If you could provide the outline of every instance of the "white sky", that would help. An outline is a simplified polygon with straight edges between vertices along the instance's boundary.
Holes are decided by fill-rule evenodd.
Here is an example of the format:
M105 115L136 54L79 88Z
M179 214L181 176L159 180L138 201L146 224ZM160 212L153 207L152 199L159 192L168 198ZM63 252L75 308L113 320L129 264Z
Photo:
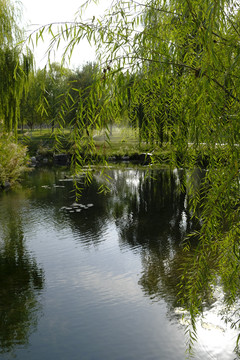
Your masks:
M21 0L23 7L23 19L28 25L27 29L32 31L42 25L54 22L69 21L74 20L75 14L79 8L86 0ZM75 50L69 67L74 68L78 67L89 61L94 61L95 57L95 52L94 48L88 45L87 41L83 41ZM94 16L98 17L111 4L112 0L100 0L99 5L91 4L83 17L85 19L90 19ZM49 38L45 37L44 43L40 42L36 49L34 51L37 67L43 67L47 62L46 50L47 50L49 42ZM55 61L61 62L61 55L59 52L55 59Z

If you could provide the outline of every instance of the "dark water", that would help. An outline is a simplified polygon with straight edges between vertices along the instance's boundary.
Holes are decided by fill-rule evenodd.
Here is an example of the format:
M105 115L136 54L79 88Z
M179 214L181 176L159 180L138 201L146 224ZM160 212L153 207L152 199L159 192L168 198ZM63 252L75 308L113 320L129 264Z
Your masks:
M74 202L73 184L62 170L36 170L27 177L21 189L1 194L0 203L0 359L35 360L62 359L75 360L146 360L183 360L185 356L185 331L187 319L182 319L182 310L176 302L178 269L180 261L180 242L193 226L187 208L186 195L180 192L182 171L163 170L154 172L155 180L146 176L145 170L134 168L110 170L111 179L110 192L105 195L97 193L102 180L99 172L95 170L93 184L84 191L80 203L87 208L71 207ZM199 324L199 341L196 347L195 359L235 359L232 351L237 335L221 323L217 314L221 307L221 289L216 289L218 297L214 308L206 312L206 319Z

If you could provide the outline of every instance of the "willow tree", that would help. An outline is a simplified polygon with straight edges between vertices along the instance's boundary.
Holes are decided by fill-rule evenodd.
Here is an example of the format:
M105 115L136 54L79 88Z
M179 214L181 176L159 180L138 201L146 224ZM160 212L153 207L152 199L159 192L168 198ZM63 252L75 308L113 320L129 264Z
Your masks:
M147 124L145 128L157 139L160 127L164 140L173 143L172 161L175 165L195 167L199 158L205 156L206 173L199 186L195 188L193 176L186 179L186 184L193 216L200 217L201 230L192 235L198 236L198 246L193 256L186 254L191 245L191 237L185 242L186 260L179 283L179 297L191 312L190 347L196 335L196 318L201 313L204 301L214 284L219 283L225 292L225 301L229 309L239 296L240 225L239 218L240 201L239 182L240 91L239 60L240 53L239 42L239 28L240 16L237 0L181 0L159 0L131 1L117 0L102 18L84 22L80 16L74 23L60 25L51 45L57 44L62 37L69 42L65 55L76 47L83 37L96 44L102 75L97 79L92 88L92 96L103 100L101 110L89 112L92 122L102 126L107 112L116 117L124 104L132 109L137 122L141 108L141 116ZM47 28L52 33L52 25Z
M15 131L16 134L19 116L20 102L27 84L27 76L32 64L32 55L27 49L23 51L22 42L24 35L23 30L19 27L20 9L18 9L16 4L14 4L9 0L1 0L0 3L0 81L0 118L3 123L6 132Z
M0 0L0 130L0 188L4 187L8 184L13 184L21 175L26 169L26 155L27 149L20 144L16 143L17 128L20 111L20 102L27 87L27 76L32 64L32 55L26 50L24 53L21 43L24 34L18 25L19 21L20 13L16 5L9 0Z

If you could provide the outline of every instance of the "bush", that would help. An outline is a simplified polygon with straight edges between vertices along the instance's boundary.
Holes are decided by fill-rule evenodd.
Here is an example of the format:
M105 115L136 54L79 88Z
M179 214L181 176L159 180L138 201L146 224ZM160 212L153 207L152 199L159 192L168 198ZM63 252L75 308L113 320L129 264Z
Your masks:
M0 138L0 186L4 188L7 184L12 185L21 177L22 173L28 170L27 163L27 147L17 143L11 136L3 135Z

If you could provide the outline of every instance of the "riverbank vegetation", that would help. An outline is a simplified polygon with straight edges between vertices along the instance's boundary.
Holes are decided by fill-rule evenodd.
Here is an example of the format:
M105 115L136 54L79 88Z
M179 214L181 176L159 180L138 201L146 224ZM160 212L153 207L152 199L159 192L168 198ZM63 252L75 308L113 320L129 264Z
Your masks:
M72 71L58 64L50 64L44 69L35 71L31 66L31 55L13 44L12 30L18 33L8 9L9 1L0 1L9 29L9 36L5 36L0 29L2 75L4 80L0 82L0 112L3 130L15 133L16 138L18 125L23 133L26 125L31 129L48 124L54 136L54 151L63 152L68 145L72 156L72 167L76 174L82 171L84 165L91 165L95 160L94 153L108 154L102 158L106 161L115 153L107 153L107 149L114 148L116 142L112 134L114 126L126 127L135 134L134 140L127 138L125 144L122 138L118 146L132 143L135 151L152 152L154 162L161 163L161 155L166 154L169 165L193 168L200 165L207 170L196 188L195 178L187 177L182 190L187 190L192 216L198 218L202 228L193 234L199 244L193 256L188 253L191 243L191 235L185 243L186 258L179 284L179 297L192 315L189 330L189 350L196 336L195 320L201 312L212 287L217 283L224 288L226 305L229 309L239 297L240 224L239 219L240 199L239 178L240 94L239 59L239 7L236 1L225 0L183 1L146 0L142 2L115 1L103 18L85 21L80 12L75 22L57 25L52 24L41 28L37 34L37 39L47 32L53 35L51 45L53 49L63 38L69 42L63 60L84 37L96 45L98 56L96 64L87 64L81 69ZM122 157L132 150L122 150Z
M22 145L16 141L13 137L1 135L0 140L0 188L5 188L13 185L22 176L24 172L28 171L29 169L27 165L27 147Z

